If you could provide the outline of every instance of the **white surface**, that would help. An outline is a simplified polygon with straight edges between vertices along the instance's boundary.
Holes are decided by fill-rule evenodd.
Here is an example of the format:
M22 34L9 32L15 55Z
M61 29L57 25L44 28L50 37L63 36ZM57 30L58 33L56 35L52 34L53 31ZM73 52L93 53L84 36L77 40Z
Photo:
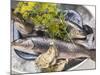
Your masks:
M1 0L0 3L0 11L1 9L0 14L0 26L1 24L0 31L0 52L1 50L0 55L0 75L9 75L10 57L9 58L10 54L10 17L9 19L10 15L9 17L10 9L10 0ZM100 42L99 44L100 38L100 4L99 0L59 0L59 2L62 2L71 3L72 5L73 1L76 5L77 3L84 4L93 4L95 5L96 3L97 7L96 5L97 9L97 24L96 22L97 28L97 70L80 71L63 72L53 73L47 74L49 73L42 73L39 75L67 75L65 74L70 75L99 75L100 73L100 59L99 61L100 57L100 46L99 48L100 44L99 46ZM56 0L47 0L49 1L54 1ZM38 74L33 74L36 75ZM46 1L48 1L46 0L44 0ZM57 0L55 1L57 2Z

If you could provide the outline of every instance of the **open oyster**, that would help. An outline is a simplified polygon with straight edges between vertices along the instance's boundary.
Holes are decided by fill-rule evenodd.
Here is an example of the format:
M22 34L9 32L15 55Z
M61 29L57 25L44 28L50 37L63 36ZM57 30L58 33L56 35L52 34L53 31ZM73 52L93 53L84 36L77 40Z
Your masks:
M58 55L58 51L56 47L55 47L53 42L50 43L51 46L49 47L48 51L38 56L40 57L37 57L36 62L36 63L38 66L38 67L42 68L46 68L50 66L51 64L55 62L55 59Z

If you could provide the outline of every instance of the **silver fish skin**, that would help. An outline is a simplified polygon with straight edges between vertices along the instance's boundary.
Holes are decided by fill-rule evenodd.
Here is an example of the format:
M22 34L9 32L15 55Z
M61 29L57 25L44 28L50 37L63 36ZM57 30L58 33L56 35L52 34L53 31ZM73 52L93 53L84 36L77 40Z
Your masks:
M92 51L87 49L87 48L84 47L76 43L66 42L58 40L47 38L35 37L31 37L33 38L20 39L13 42L12 42L11 46L16 49L23 50L29 53L29 52L33 52L33 51L38 53L42 53L47 51L50 45L50 41L51 43L52 41L56 44L55 45L59 51L60 55L59 59L61 56L61 58L64 57L71 58L84 57L88 57L93 59L94 61L95 57L95 50ZM26 41L31 41L31 43L30 44ZM28 44L26 48L25 45L27 44Z

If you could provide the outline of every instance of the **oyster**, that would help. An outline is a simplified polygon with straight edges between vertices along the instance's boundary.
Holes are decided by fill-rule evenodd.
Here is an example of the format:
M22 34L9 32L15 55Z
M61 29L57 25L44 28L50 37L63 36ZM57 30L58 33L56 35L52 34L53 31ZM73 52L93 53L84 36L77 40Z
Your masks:
M43 53L44 54L38 55L40 56L36 58L36 61L35 61L38 67L41 68L42 71L45 72L59 71L62 71L64 68L66 63L67 64L68 63L68 59L67 58L65 59L60 59L62 58L58 59L57 58L59 55L59 53L55 45L54 46L54 42L52 42L51 41L50 46L47 52Z
M73 27L70 31L70 35L71 39L85 39L86 38L85 33L74 28Z
M55 64L53 65L51 65L47 68L41 70L44 72L58 72L64 70L65 65L68 64L68 60L61 58L62 59L57 59Z
M21 14L19 13L18 12L16 17L15 14L12 16L14 21L14 25L16 25L17 30L20 31L21 34L25 35L32 32L33 28L32 30L33 26L34 25L28 22L25 22L24 19L23 19Z
M55 48L53 41L51 44L50 42L50 47L47 52L44 53L38 56L40 57L37 57L36 62L36 64L39 65L37 66L41 68L45 68L49 67L49 65L55 62L55 58L58 56L58 52L56 46Z

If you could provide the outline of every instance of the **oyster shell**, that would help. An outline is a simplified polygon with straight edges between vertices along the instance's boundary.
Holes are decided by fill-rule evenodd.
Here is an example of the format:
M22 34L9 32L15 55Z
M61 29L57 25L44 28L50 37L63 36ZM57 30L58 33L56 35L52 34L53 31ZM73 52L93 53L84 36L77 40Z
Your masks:
M47 68L41 70L44 72L58 72L64 70L65 65L68 64L68 60L64 59L60 58L62 59L57 59L55 64L53 65L51 65Z
M42 54L38 56L40 57L37 57L36 62L36 63L38 66L38 67L42 68L46 68L50 66L50 64L54 64L55 63L55 59L58 55L58 51L53 42L51 42L50 45L49 49L47 50L48 51Z

